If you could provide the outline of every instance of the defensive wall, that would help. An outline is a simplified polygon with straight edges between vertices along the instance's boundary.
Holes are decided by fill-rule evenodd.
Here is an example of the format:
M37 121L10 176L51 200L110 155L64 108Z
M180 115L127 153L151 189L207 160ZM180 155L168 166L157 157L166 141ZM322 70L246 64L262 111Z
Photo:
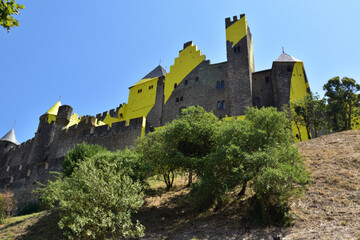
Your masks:
M283 52L272 64L270 69L255 71L252 37L245 15L225 19L226 51L227 60L223 62L212 64L192 41L186 42L167 73L160 65L130 87L128 101L111 110L91 116L78 116L69 105L61 105L60 100L40 117L39 126L34 138L18 145L13 130L0 139L0 190L10 189L15 193L20 206L29 201L34 200L31 194L32 190L52 177L50 171L60 171L65 154L77 144L85 141L91 144L99 144L112 152L133 145L137 139L155 128L160 127L176 118L182 109L196 105L202 106L206 111L211 111L220 119L227 117L242 117L247 107L275 107L280 110L285 104L303 98L309 90L309 86L306 76L303 62ZM298 129L293 125L294 135L298 141L300 135L306 140L305 128Z

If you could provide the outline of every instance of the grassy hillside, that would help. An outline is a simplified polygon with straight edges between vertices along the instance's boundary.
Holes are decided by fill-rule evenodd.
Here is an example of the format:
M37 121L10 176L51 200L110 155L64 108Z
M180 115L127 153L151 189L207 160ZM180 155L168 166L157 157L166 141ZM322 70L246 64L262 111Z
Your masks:
M178 179L176 187L171 191L165 192L162 184L152 181L153 191L146 199L145 204L136 218L146 226L146 239L270 239L274 236L280 236L284 239L360 239L360 135L360 131L348 131L322 137L298 144L300 152L307 158L306 163L308 168L312 173L312 184L308 187L306 195L293 201L291 207L295 218L293 227L286 228L274 227L256 227L249 224L242 210L247 199L236 200L226 199L220 209L211 209L205 212L197 212L192 209L191 204L185 197L189 190L185 185L185 179ZM57 215L47 212L13 218L7 224L0 226L0 239L61 239L61 234L56 224Z

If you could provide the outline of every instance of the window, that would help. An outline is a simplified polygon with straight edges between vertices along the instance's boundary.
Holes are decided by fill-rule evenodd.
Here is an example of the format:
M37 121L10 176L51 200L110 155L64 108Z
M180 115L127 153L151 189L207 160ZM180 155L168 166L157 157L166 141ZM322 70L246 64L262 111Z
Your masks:
M175 82L174 87L175 90L177 88L177 84Z
M180 97L180 101L183 101L183 97Z
M219 89L221 88L221 84L220 81L217 81L217 83L216 88Z
M123 114L121 112L120 114L120 118L123 118Z
M185 85L188 85L188 80L185 80Z
M240 46L237 46L237 53L240 53Z
M225 85L224 81L225 80L221 81L221 89L224 89Z
M197 83L199 81L199 77L196 77L195 80Z
M153 85L151 85L150 84L149 89L153 89Z
M221 110L221 102L219 100L217 103L217 109L220 110Z
M237 53L237 49L238 48L234 47L234 53Z
M222 110L225 110L226 106L225 105L225 101L222 101Z
M266 84L270 82L270 79L267 75L265 78L265 82Z
M257 97L255 99L255 106L259 108L261 104L260 103L260 99L261 98Z
M179 102L179 98L176 98L176 102Z
M292 72L292 67L290 66L288 66L287 69L288 72Z
M141 93L142 91L142 89L138 89L138 93Z

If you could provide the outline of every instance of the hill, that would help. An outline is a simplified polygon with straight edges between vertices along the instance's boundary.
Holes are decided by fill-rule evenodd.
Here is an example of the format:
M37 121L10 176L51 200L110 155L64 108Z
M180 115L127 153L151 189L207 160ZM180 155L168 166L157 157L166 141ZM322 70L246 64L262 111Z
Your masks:
M281 239L360 239L360 191L359 187L360 177L360 131L348 131L321 137L297 144L300 152L306 157L307 168L312 172L312 183L303 197L292 201L291 208L295 217L294 226L285 228L275 227L258 227L250 226L244 217L241 206L242 202L232 202L228 199L224 199L225 205L220 209L212 209L206 212L196 212L191 208L189 202L183 197L190 191L184 187L184 182L179 181L177 187L169 192L165 192L158 188L151 195L146 198L146 202L140 213L136 217L147 227L145 239L273 239L273 236L281 236ZM23 220L2 226L0 230L0 238L4 240L7 235L11 239L36 239L35 235L40 239L60 239L55 222L56 216L46 213L41 213Z

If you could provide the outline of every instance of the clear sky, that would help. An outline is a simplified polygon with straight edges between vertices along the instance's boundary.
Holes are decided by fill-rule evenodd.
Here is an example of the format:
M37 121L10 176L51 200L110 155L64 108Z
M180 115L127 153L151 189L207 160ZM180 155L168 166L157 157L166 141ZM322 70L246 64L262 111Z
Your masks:
M0 138L9 131L16 119L15 133L20 143L33 137L38 127L39 117L61 98L61 102L72 106L78 115L93 115L117 107L120 103L127 102L129 88L159 64L161 58L161 65L168 71L185 42L192 40L212 63L226 61L225 42L225 18L245 13L253 36L255 67L257 71L271 68L272 63L280 54L283 46L287 53L304 62L305 68L312 91L323 94L322 87L332 76L351 77L360 82L360 0L304 0L300 1L280 0L247 1L177 0L135 0L131 1L109 0L104 1L84 0L37 0L33 1L18 1L26 6L18 17L21 25L7 33L5 29L0 29L0 44L1 48L0 67L1 71L0 80Z

